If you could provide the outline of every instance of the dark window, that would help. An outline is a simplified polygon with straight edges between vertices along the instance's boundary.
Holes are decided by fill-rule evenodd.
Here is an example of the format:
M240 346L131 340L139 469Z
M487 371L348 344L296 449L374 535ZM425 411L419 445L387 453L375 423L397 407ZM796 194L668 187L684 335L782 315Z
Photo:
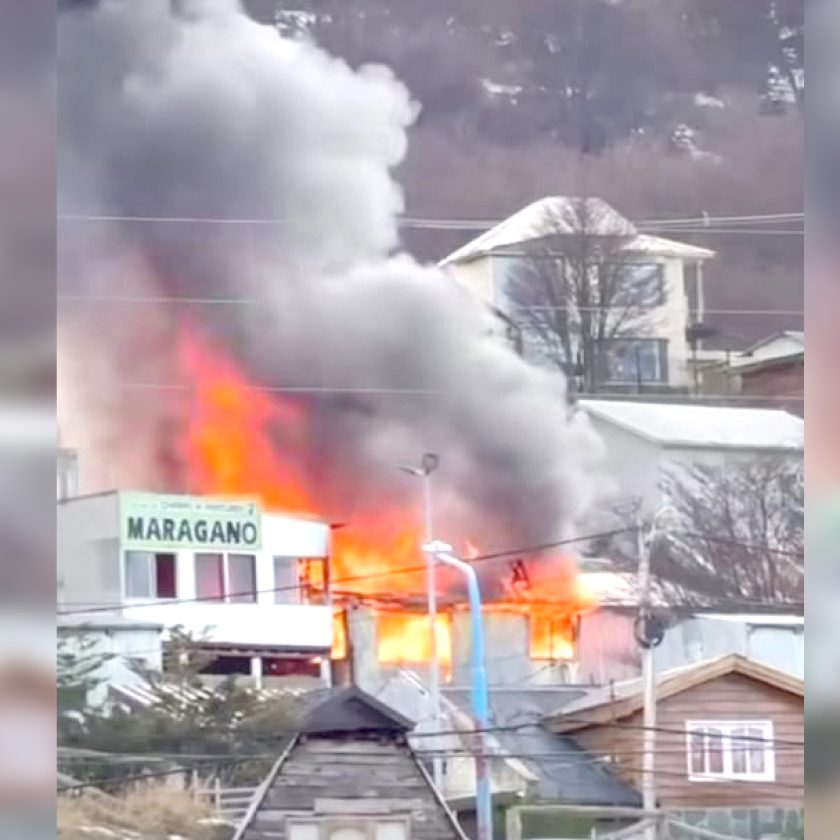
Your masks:
M176 570L176 555L171 553L157 553L145 551L126 551L125 556L125 593L127 598L156 598L161 599L177 597Z
M605 380L609 382L623 383L646 382L664 383L668 381L667 364L667 341L659 339L629 338L620 338L606 341L605 358Z
M213 660L201 669L201 673L213 675L228 675L232 674L243 675L251 675L251 661L249 657L241 656L219 656Z

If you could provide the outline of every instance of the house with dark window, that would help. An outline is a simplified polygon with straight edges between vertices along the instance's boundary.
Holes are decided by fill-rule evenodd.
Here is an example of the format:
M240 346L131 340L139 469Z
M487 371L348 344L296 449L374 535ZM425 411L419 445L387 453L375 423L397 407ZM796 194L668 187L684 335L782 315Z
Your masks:
M476 296L499 316L499 334L511 338L524 356L537 365L564 370L581 391L656 392L664 390L688 390L694 377L690 365L689 327L703 321L703 263L714 256L714 251L642 232L602 199L549 196L534 202L451 253L438 263L446 275Z
M328 602L326 566L330 548L330 526L323 521L264 510L258 501L197 496L115 491L60 499L57 514L57 570L59 582L59 613L85 624L88 609L100 624L108 616L123 623L151 622L164 628L181 627L210 655L207 675L241 674L253 677L258 687L273 677L299 676L328 679L333 627L332 610Z
M466 840L466 836L431 780L423 764L407 741L414 724L409 719L355 687L338 690L313 709L299 732L286 747L257 792L233 840L415 840Z
M658 807L689 823L732 837L757 838L766 837L793 838L802 836L804 749L804 680L738 655L731 655L663 672L658 676L656 693L655 774ZM643 726L643 686L641 678L599 687L568 703L547 718L547 729L571 738L587 752L606 761L618 778L640 791L642 782Z

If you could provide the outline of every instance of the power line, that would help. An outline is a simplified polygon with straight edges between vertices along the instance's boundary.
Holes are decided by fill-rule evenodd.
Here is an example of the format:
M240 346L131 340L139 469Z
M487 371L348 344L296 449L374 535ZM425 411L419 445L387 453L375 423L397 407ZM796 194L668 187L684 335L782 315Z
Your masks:
M624 527L525 547L476 556L467 560L473 564L511 557L518 555L536 553L568 545L600 539L635 530L633 527ZM329 585L357 582L365 582L373 579L413 573L426 572L427 566L423 565L335 579ZM219 602L219 596L204 596L195 598L179 599L168 599L131 604L132 609L136 607L149 607L172 606L184 603L208 602ZM253 596L264 593L297 592L302 588L299 584L287 586L227 593L226 598ZM106 605L97 605L85 609L71 610L59 610L57 615L72 615L111 611L125 607L123 602Z
M205 225L241 225L282 226L289 223L287 219L267 217L162 216L121 214L61 213L56 217L59 222L121 223ZM698 230L707 231L711 225L737 225L747 223L764 223L769 224L804 220L804 212L743 215L739 216L712 216L704 215L677 219L667 218L642 220L635 223L638 227L674 227L679 230L684 230L678 226L694 224ZM507 220L507 218L483 219L399 216L394 219L398 226L408 228L467 231L486 231Z
M252 297L207 297L151 295L63 294L57 296L57 300L73 303L165 304L182 305L236 306L265 306L265 301ZM648 310L660 312L669 311L694 311L691 307L663 306L639 304L607 304L600 306L581 306L571 304L567 305L550 305L516 306L516 311L564 311L568 310L597 312L618 309ZM702 313L706 315L804 315L804 310L796 309L713 309L703 308Z

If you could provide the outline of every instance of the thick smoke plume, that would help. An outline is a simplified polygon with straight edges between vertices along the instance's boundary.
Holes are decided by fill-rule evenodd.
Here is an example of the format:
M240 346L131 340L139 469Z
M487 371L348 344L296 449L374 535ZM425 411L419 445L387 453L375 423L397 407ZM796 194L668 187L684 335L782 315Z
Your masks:
M442 463L435 478L440 536L455 542L469 537L486 550L535 545L567 534L591 503L598 446L587 426L567 415L561 378L532 369L488 334L487 314L441 273L396 254L402 197L390 171L405 154L407 130L418 111L406 90L383 66L353 70L310 44L284 41L275 30L248 19L234 0L106 0L69 7L59 19L60 251L63 302L61 391L62 435L81 450L83 481L90 490L112 485L190 491L173 441L190 415L188 392L179 386L171 350L177 330L187 323L232 353L255 385L316 390L295 398L309 413L306 437L290 443L278 427L277 443L304 472L326 515L352 523L353 514L414 503L420 488L394 465L418 460L424 450L440 452Z

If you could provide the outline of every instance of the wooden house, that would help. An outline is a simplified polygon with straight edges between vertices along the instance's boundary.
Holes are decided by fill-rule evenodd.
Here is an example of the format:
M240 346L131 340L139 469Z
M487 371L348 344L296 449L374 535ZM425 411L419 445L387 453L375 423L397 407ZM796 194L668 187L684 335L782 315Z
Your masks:
M735 654L663 672L657 681L655 768L657 803L664 810L691 818L692 822L734 836L795 836L800 829L804 795L804 680ZM546 724L552 731L572 737L584 749L605 761L620 779L640 790L644 731L642 679L636 679L601 687L563 706Z
M465 835L406 739L414 724L394 710L354 687L340 689L312 710L298 735L290 742L258 790L247 813L237 830L234 840L467 840Z

